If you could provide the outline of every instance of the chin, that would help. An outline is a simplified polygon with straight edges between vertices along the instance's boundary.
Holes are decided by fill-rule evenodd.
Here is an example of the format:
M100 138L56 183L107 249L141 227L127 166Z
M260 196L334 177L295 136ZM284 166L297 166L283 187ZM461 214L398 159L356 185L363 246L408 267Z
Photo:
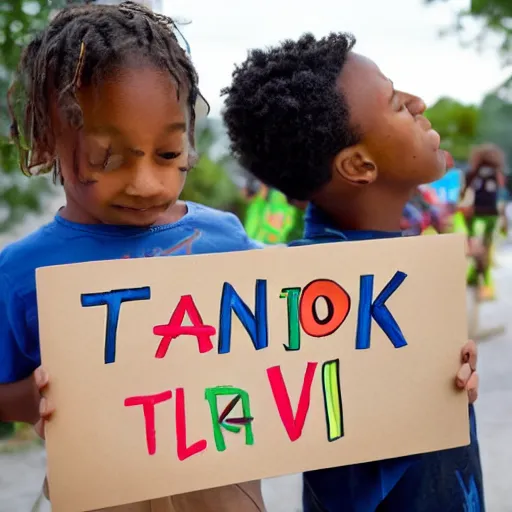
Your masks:
M430 167L432 171L426 178L423 182L423 184L426 184L434 182L441 178L446 174L447 170L447 161L445 152L441 150L436 152L436 158Z
M438 150L436 153L436 158L439 171L439 175L442 176L447 172L448 168L448 162L447 153L443 150Z

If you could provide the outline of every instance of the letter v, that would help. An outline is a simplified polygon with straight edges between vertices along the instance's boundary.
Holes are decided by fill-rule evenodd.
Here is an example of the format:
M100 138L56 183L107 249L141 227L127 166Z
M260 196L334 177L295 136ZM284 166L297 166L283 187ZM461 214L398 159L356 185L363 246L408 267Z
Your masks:
M301 437L310 403L311 388L317 365L317 363L309 362L304 375L304 379L298 404L296 413L294 417L288 392L282 374L280 366L277 366L267 369L267 375L281 420L292 443Z

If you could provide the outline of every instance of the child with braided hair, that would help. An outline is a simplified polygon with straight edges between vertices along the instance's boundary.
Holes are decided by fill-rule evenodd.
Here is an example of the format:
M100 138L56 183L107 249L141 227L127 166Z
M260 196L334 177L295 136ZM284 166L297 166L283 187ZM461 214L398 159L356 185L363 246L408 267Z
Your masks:
M55 406L40 396L50 379L40 367L35 271L38 267L110 259L248 250L259 246L248 238L235 215L178 200L188 174L194 163L194 133L195 117L204 101L199 93L197 74L187 54L179 45L172 19L156 14L131 1L116 6L104 5L70 6L56 15L47 28L28 45L21 59L18 76L9 93L13 140L19 145L22 172L29 175L51 172L64 188L66 202L51 222L27 237L5 248L0 257L0 421L27 421L37 425L44 436L44 422L50 418ZM113 511L150 512L247 512L264 510L259 482L250 482L107 509Z

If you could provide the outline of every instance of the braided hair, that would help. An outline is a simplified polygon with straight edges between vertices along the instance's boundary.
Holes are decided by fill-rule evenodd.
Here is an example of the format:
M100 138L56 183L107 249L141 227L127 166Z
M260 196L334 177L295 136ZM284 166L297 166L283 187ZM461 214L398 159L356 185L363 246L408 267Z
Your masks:
M51 102L56 101L59 108L73 129L79 130L83 124L83 114L74 92L81 86L96 85L129 59L148 61L160 69L166 69L176 84L179 96L180 92L188 93L187 102L191 115L191 127L195 121L195 105L199 93L197 73L187 54L181 47L175 34L177 27L171 18L155 13L136 3L128 1L117 5L71 5L60 11L45 30L30 43L22 54L17 75L8 95L8 103L12 121L10 134L20 150L20 162L23 172L28 175L45 173L53 170L55 179L60 173L50 115Z

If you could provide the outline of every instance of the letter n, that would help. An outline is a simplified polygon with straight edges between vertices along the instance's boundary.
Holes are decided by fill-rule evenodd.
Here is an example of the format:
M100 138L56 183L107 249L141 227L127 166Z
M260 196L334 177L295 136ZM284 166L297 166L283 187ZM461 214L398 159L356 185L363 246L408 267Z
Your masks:
M262 349L268 347L267 302L267 284L266 280L257 280L255 292L255 312L253 314L247 305L240 297L231 284L225 282L222 292L220 311L218 353L223 354L230 352L232 324L232 311L236 314L245 329L249 335L256 350Z

